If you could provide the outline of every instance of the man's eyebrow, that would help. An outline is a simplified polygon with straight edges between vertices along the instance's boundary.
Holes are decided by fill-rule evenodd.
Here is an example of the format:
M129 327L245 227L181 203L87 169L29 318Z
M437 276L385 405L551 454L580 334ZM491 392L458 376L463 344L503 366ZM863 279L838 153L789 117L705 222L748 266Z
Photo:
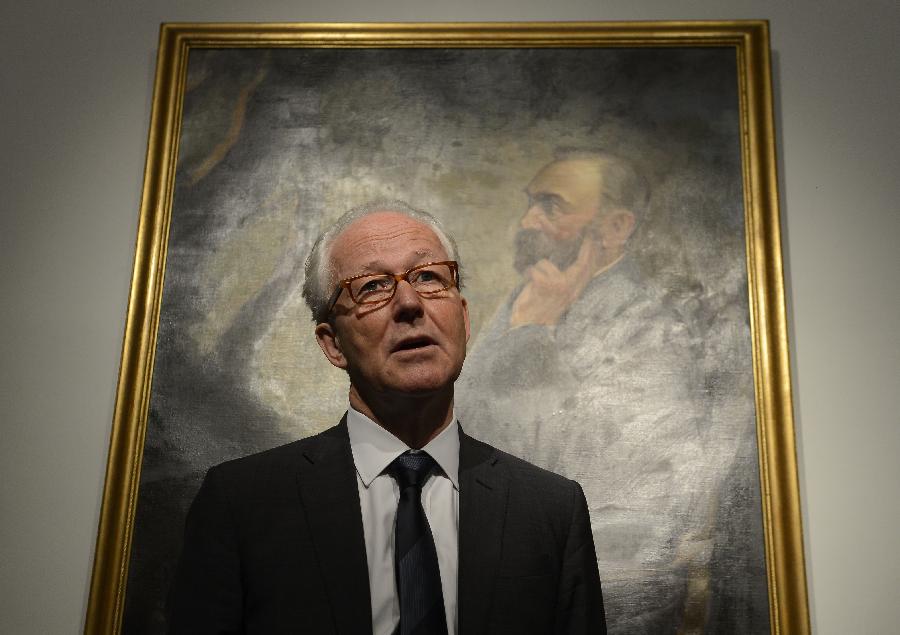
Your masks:
M385 271L384 266L377 261L369 261L371 262L363 263L359 268L359 273L378 272L380 273Z
M562 196L558 194L550 192L539 191L532 193L530 193L527 188L523 190L529 200L539 201L537 200L546 200L563 203L563 204L570 205L570 203Z
M360 267L360 273L366 273L370 272L377 273L384 273L389 271L383 261L377 260L374 260L364 263ZM434 251L430 249L418 249L413 252L415 256L423 258L426 257L434 257ZM413 267L418 265L409 265Z

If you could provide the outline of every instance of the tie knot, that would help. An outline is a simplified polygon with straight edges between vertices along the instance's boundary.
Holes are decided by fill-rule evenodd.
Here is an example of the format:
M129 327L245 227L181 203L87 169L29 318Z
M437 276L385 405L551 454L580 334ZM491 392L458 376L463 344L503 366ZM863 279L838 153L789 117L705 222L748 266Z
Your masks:
M436 463L434 459L425 452L408 450L396 458L388 467L388 471L398 483L401 491L411 486L421 488Z

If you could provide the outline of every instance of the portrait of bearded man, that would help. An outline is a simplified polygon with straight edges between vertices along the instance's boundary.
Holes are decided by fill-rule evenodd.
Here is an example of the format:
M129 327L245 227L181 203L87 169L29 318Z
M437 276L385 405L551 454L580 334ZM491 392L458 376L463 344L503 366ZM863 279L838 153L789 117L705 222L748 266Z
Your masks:
M752 384L733 385L712 396L704 362L704 343L690 317L645 275L633 254L635 231L646 212L650 193L647 182L632 162L605 150L559 150L554 160L540 168L524 190L528 200L516 233L514 265L522 280L475 341L459 385L461 421L473 420L477 434L537 464L580 480L586 491L600 566L604 576L610 633L673 633L680 623L706 620L719 493L743 437L734 430L753 427ZM711 420L723 424L730 434L712 434Z

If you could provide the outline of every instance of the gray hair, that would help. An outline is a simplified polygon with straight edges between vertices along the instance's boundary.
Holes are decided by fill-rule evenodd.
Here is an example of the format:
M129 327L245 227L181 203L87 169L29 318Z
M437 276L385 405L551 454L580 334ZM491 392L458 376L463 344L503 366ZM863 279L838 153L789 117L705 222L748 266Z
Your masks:
M628 209L638 221L645 215L649 201L649 185L645 178L631 161L604 149L592 148L567 148L557 148L554 154L555 161L586 159L596 161L603 165L602 195L607 204L615 208Z
M328 304L336 284L334 266L330 253L334 242L350 225L371 214L382 212L396 212L420 222L430 227L440 242L450 259L459 262L458 250L455 240L445 230L439 221L429 213L415 208L401 200L371 201L346 212L331 225L324 229L315 242L305 264L305 279L303 285L302 294L311 311L313 322L320 323L327 321L329 309ZM463 287L460 274L459 287ZM459 270L463 269L460 263Z

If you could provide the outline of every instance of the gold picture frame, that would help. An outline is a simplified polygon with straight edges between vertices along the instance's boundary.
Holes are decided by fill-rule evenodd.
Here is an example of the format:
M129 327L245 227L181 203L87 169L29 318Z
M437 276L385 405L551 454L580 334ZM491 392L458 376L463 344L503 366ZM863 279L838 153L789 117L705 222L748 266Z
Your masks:
M743 213L748 320L750 325L759 479L770 630L775 633L809 633L809 623L792 408L780 235L768 26L764 21L707 22L334 24L164 24L161 29L134 267L85 629L86 633L116 633L122 626L153 390L166 277L176 191L180 184L198 182L225 159L248 116L247 96L263 80L262 73L246 68L234 73L240 84L228 103L236 104L218 126L224 132L203 156L193 159L185 155L185 103L192 52L246 50L258 53L307 50L341 52L365 50L499 51L678 50L724 50L733 60ZM317 125L307 106L279 105L281 113L299 107ZM692 629L684 622L681 632L704 632Z

